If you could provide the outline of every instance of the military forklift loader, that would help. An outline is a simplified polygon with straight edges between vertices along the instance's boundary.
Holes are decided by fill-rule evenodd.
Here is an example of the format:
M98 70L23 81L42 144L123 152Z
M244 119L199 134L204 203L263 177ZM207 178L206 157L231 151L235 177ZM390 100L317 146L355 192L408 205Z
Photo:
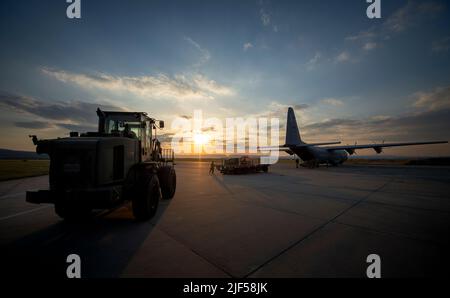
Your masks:
M154 216L160 199L172 199L176 190L176 175L174 167L174 155L172 150L162 149L156 135L157 129L164 129L164 122L149 117L143 112L123 112L103 111L97 108L98 122L98 131L84 133L80 135L76 132L71 132L69 137L53 139L40 140L35 136L31 136L36 147L36 153L41 154L46 153L50 156L49 190L29 191L26 195L26 201L32 203L51 203L55 205L55 212L64 219L76 219L87 216L95 209L111 209L125 202L131 201L134 218L141 220L147 220Z

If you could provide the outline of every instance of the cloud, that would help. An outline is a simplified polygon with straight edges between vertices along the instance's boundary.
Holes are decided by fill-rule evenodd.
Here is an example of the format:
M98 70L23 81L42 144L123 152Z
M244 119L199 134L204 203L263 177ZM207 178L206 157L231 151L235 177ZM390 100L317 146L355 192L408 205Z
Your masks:
M260 8L259 12L260 20L263 26L272 29L273 32L276 33L283 30L284 32L286 29L286 25L284 25L276 24L273 19L273 15L270 9L270 3L267 1L260 0L259 3Z
M94 74L87 74L73 73L61 70L56 70L48 68L42 68L43 73L62 82L69 83L73 83L83 88L98 89L113 92L125 92L149 99L159 99L166 98L180 100L198 100L213 99L219 95L230 95L235 94L231 88L219 84L213 80L208 79L204 76L199 74L193 75L175 75L173 78L163 74L152 76L116 76L102 73Z
M46 129L55 127L47 122L41 121L26 121L24 122L15 122L14 124L15 126L20 128L35 129Z
M254 47L252 43L248 42L243 45L243 50L246 51Z
M307 70L309 70L310 71L315 69L321 57L321 53L320 52L316 52L313 58L310 59L306 64Z
M348 126L352 127L356 125L360 125L362 122L358 120L350 119L345 119L338 118L334 119L327 119L323 121L319 122L311 123L304 127L305 130L320 131L327 130L334 131L334 130L344 126Z
M344 104L341 100L334 98L328 98L321 100L322 103L333 106L337 107L338 106L342 106Z
M334 118L308 124L302 128L307 137L314 138L319 135L324 139L340 137L350 141L350 139L366 142L386 140L393 141L405 141L441 139L446 139L450 138L450 103L450 86L445 87L439 87L429 92L417 92L411 96L415 99L411 106L416 109L411 112L395 116L379 115L363 119L343 118Z
M216 81L209 79L202 75L195 75L192 79L194 86L203 92L215 95L226 96L230 96L235 94L233 90L231 88L218 84Z
M414 107L423 109L428 111L432 111L444 109L450 109L450 86L445 87L436 87L433 91L429 92L418 92L412 96L415 98L415 102L413 104Z
M263 112L252 114L254 115L247 115L250 117L256 117L275 118L279 118L281 122L281 125L284 125L284 121L281 121L281 119L285 119L286 115L287 112L289 107L293 107L296 112L302 113L302 112L310 107L308 104L299 103L297 104L284 104L277 101L273 101L269 103L269 104Z
M261 8L260 11L260 17L261 21L264 26L269 26L271 23L271 15L263 8Z
M208 126L210 127L204 127L200 130L203 132L207 132L216 131L216 127L212 126Z
M450 109L442 109L444 110L429 111L417 113L401 115L397 117L390 117L386 116L363 119L352 119L338 118L325 120L320 122L312 123L303 127L302 130L307 138L315 138L319 135L322 139L333 139L337 137L346 141L370 142L375 141L379 142L383 140L390 141L405 141L442 139L446 139L450 138L450 123L448 120L450 116Z
M305 110L309 108L310 106L307 104L297 104L293 106L293 109L296 110Z
M185 37L184 39L200 52L201 56L199 61L196 65L196 66L200 66L206 63L210 60L211 56L209 51L201 47L199 44L189 37Z
M415 15L415 6L413 2L409 1L404 7L402 7L395 12L388 18L384 24L384 26L388 29L393 32L400 32L405 30L410 26L413 24L411 22L413 18L413 15Z
M362 31L357 34L346 37L345 40L361 43L362 50L372 50L379 47L381 43L415 26L419 26L426 20L436 17L445 8L442 4L432 1L427 2L413 1L412 0L407 2L407 4L397 10L389 16L386 19L380 26L373 26L366 30Z
M421 21L426 18L430 18L434 17L444 9L444 7L442 4L432 1L427 2L409 1L406 5L399 9L390 16L383 25L387 30L396 33L404 31L408 29Z
M87 124L79 123L81 124L63 123L55 123L55 125L61 128L71 131L83 132L92 131L97 131L98 127L96 124L90 124L92 125Z
M74 130L83 131L95 129L97 121L96 109L99 107L105 110L123 110L119 107L94 103L89 103L80 101L60 102L48 102L33 98L1 92L0 95L0 106L20 113L24 113L34 118L38 117L38 120L32 120L24 122L16 122L14 126L25 128L44 129L49 128L58 127L70 130Z
M432 50L435 52L448 52L450 49L450 36L447 36L439 40L433 42L432 46Z
M349 36L345 38L346 40L353 41L364 40L376 37L376 35L373 29L373 28L368 30L359 32L358 34Z
M336 55L335 61L338 63L348 62L350 59L350 54L346 51L341 52L337 57Z
M369 51L377 48L377 43L375 42L368 42L364 44L363 49L367 51Z

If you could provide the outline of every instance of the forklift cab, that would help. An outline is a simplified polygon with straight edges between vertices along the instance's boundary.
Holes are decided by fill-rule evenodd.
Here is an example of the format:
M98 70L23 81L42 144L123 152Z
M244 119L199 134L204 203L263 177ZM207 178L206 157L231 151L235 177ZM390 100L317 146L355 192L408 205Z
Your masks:
M161 151L162 151L160 143L156 138L156 128L164 128L164 122L156 120L147 116L146 112L119 112L103 111L97 108L97 114L99 118L98 132L104 134L108 134L137 139L139 142L141 161L158 161L161 157Z

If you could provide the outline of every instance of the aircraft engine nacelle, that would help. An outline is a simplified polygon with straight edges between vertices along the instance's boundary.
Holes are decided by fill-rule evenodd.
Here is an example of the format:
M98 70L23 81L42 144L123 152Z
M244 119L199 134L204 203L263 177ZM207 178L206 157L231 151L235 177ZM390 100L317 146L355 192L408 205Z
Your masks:
M374 147L375 152L378 154L382 153L383 151L382 147Z
M356 154L355 153L355 149L346 149L347 153L350 155Z

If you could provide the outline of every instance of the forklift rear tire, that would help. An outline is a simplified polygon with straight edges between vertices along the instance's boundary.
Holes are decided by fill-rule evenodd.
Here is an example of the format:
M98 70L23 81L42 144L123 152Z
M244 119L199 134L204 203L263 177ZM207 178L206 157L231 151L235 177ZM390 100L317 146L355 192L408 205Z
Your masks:
M175 169L171 166L164 166L159 169L158 174L159 179L161 186L162 198L166 200L171 199L174 197L176 189L176 174Z
M148 220L154 216L157 210L161 196L161 193L159 181L157 175L149 174L146 182L141 185L136 185L137 189L135 194L132 199L132 206L133 214L136 219L140 221Z

